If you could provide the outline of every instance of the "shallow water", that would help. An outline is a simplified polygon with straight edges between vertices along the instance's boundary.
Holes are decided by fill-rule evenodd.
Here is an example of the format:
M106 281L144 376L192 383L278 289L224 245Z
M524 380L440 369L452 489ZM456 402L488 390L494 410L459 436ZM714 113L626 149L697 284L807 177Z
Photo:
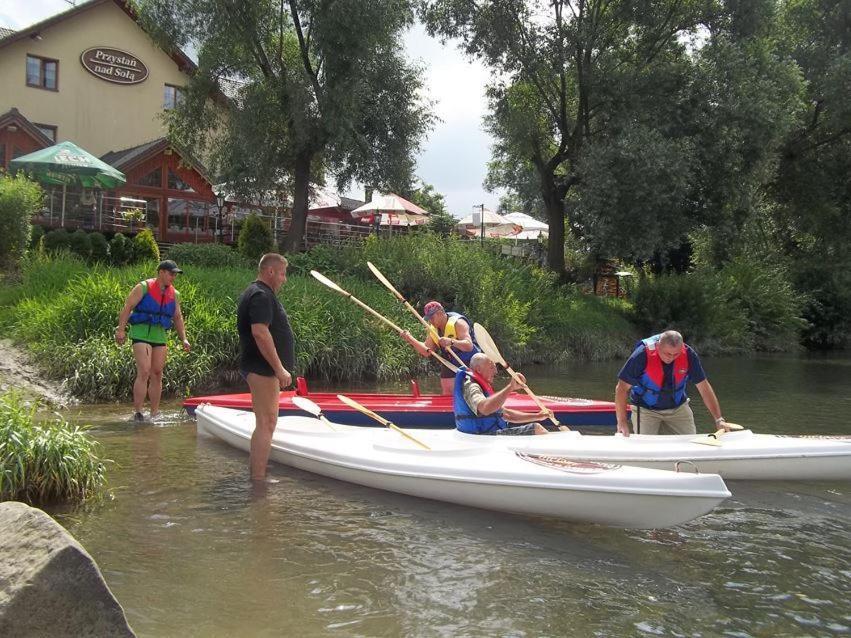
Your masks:
M207 438L196 439L194 426L172 404L163 424L135 426L126 422L127 409L114 406L79 409L72 418L92 422L107 455L116 461L109 473L114 497L103 504L59 517L97 561L139 636L824 636L851 635L851 483L728 482L734 496L708 515L675 529L628 531L488 512L384 493L274 465L270 474L279 481L260 495L248 488L245 454ZM851 360L776 358L704 361L727 417L761 432L851 434L847 422L851 401ZM539 393L604 398L611 396L617 363L580 364L561 370L528 369L527 374ZM708 430L709 419L698 398L693 405L703 430ZM436 388L435 380L426 380L422 389ZM405 384L388 384L384 389L405 389Z

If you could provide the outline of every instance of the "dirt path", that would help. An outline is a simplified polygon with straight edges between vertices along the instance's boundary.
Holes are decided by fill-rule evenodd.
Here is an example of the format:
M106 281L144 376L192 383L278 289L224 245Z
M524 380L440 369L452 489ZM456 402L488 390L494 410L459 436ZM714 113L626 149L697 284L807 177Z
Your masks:
M39 398L57 407L65 407L75 404L76 400L64 393L60 383L44 379L40 376L36 367L28 363L26 354L7 339L0 339L0 393L15 389L35 398Z

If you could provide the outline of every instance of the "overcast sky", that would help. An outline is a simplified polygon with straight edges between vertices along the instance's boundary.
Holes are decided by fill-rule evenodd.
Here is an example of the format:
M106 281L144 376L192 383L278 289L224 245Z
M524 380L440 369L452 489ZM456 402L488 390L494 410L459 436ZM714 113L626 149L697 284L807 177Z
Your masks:
M482 117L485 111L484 86L489 75L481 66L468 62L454 46L444 46L438 41L429 37L421 27L417 26L406 37L405 44L410 58L420 61L426 68L426 94L435 102L434 109L441 120L430 134L418 159L417 175L445 196L449 210L458 217L470 215L473 206L483 203L494 210L498 202L498 194L485 192L482 186L489 154L490 139L482 130ZM70 8L70 4L64 0L0 0L0 25L17 30ZM363 191L349 193L352 197L363 198Z

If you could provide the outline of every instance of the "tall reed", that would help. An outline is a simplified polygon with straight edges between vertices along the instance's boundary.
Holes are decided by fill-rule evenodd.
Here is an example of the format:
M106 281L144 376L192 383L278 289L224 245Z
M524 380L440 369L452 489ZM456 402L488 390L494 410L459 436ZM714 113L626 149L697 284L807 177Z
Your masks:
M105 484L105 461L99 457L99 444L85 434L84 428L70 425L60 417L47 421L36 421L37 405L28 406L20 396L13 392L0 397L0 500L18 500L36 504L44 504L62 501L81 501L98 494Z

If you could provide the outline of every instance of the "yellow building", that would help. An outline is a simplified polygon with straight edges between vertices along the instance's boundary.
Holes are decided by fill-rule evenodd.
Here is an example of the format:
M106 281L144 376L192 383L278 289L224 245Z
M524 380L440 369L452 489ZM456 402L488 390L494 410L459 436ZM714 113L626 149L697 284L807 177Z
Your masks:
M133 231L133 225L124 228L115 202L136 200L147 212L147 222L161 241L212 240L215 196L202 164L167 142L162 117L163 109L173 106L196 66L182 51L166 52L143 30L130 3L123 0L90 0L18 32L0 28L0 166L6 169L11 159L68 139L125 173L128 179L126 186L93 204L93 193L72 192L67 219L82 227ZM47 218L40 222L55 226L52 197ZM103 228L104 216L111 227Z

